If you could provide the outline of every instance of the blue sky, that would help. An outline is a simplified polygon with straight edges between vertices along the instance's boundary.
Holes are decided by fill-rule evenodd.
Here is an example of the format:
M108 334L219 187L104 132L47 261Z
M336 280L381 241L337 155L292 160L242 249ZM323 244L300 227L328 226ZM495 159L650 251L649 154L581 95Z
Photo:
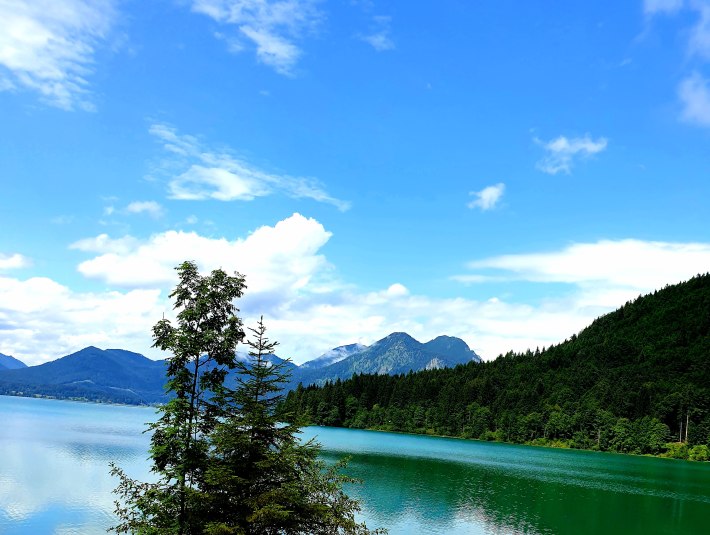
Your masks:
M50 0L29 2L10 0L0 4L0 276L0 351L36 364L91 345L127 348L152 356L150 326L171 308L167 295L175 280L172 267L189 258L204 268L244 272L249 289L239 305L248 323L263 313L282 354L301 362L347 342L369 343L401 329L424 341L442 333L460 336L484 357L559 342L629 299L710 269L710 149L710 1L656 0L558 5L528 2L421 2L254 0Z

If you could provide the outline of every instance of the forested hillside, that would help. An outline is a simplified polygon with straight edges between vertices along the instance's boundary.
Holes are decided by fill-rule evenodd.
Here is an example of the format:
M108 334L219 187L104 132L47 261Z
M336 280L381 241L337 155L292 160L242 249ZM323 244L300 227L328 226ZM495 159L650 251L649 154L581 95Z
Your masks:
M289 394L282 408L287 412L302 415L315 424L436 434L480 439L535 443L635 453L667 454L672 456L702 458L710 441L710 274L642 296L594 322L575 337L541 351L503 355L492 361L402 375L359 375L320 387L300 387Z

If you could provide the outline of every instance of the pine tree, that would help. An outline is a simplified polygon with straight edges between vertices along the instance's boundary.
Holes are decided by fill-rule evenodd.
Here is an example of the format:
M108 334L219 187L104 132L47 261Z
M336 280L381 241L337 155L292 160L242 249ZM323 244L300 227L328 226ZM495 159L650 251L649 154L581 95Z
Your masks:
M176 268L180 281L170 296L175 299L174 307L177 311L177 328L164 318L153 327L154 347L173 353L166 361L167 390L172 399L159 408L160 418L149 426L153 432L151 442L152 471L159 476L155 484L135 482L116 466L112 464L112 474L120 479L115 493L121 498L116 503L116 512L121 522L111 529L118 533L170 533L185 534L200 533L205 522L204 497L201 490L209 456L210 438L221 411L217 402L228 370L234 368L236 346L244 337L244 332L233 301L242 296L245 285L244 277L238 274L230 276L221 270L214 270L210 275L201 276L194 262L185 262Z
M236 360L236 345L246 336L232 300L241 296L246 284L242 275L229 276L220 269L201 277L194 263L186 262L176 268L181 281L171 294L178 310L176 328L165 318L153 327L155 346L174 353L167 361L167 389L172 399L159 409L160 418L150 426L152 470L159 477L156 483L144 483L131 479L113 463L110 473L119 478L115 511L120 522L110 530L120 533L187 535L250 534L343 534L362 535L373 533L354 519L360 505L344 493L343 485L355 481L340 473L344 463L328 467L318 458L319 446L315 443L298 441L299 423L280 424L294 419L287 415L277 416L276 408L281 399L281 385L289 380L283 364L272 364L268 358L278 344L268 340L262 319L252 331L254 339L249 341L249 362ZM237 373L235 388L224 385L228 371L235 368Z
M267 358L274 350L277 344L268 340L262 317L255 329L250 329L255 338L247 342L250 348L248 363L238 363L238 377L235 390L225 389L225 405L229 412L215 430L213 436L214 451L206 477L210 499L210 523L206 532L213 534L364 534L371 533L364 525L356 522L353 515L359 510L359 504L344 493L341 486L355 481L338 473L345 463L328 468L318 458L319 446L312 441L304 443L298 440L299 427L297 423L281 424L289 415L276 415L276 407L282 401L281 386L290 379L283 364L270 362Z

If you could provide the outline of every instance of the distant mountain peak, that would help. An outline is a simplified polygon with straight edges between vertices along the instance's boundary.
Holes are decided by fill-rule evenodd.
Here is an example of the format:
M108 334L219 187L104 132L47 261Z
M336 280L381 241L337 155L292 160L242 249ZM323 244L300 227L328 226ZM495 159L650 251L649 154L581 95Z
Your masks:
M394 332L390 334L374 343L371 347L374 347L380 345L393 345L399 343L412 344L419 344L419 342L407 333L403 332Z
M315 369L322 368L341 361L357 353L364 351L368 347L358 343L353 343L333 348L317 358L306 362L301 365L301 368L306 369Z
M394 332L368 346L352 344L335 348L316 359L307 362L295 369L290 385L294 388L299 382L305 385L318 384L339 379L347 379L358 373L395 374L430 369L450 367L471 362L480 362L480 358L468 346L462 339L449 336L440 336L424 344L418 341L406 332Z
M425 349L433 353L448 355L464 362L471 360L481 363L481 358L471 349L465 341L457 337L445 335L441 335L424 344Z

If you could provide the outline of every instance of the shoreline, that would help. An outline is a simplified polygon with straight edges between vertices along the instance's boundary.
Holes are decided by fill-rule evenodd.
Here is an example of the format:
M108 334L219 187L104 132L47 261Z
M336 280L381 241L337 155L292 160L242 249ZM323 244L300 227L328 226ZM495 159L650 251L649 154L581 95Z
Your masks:
M553 444L534 444L530 442L521 443L495 440L491 441L465 437L430 433L420 433L408 431L367 428L357 428L341 426L331 426L315 424L309 424L303 427L317 427L387 433L438 438L442 438L476 442L484 444L489 443L502 444L559 450L568 450L619 455L623 456L644 457L698 463L710 462L710 460L706 461L689 459L683 459L662 455L618 452L614 451L580 448L565 446L557 446ZM0 393L0 397L12 397L30 399L38 399L100 405L156 409L160 404L135 404L93 400L77 398L63 398L36 394L27 395Z
M694 463L710 463L710 460L706 461L683 459L660 455L633 453L629 453L581 448L565 447L550 445L534 444L529 442L521 443L502 441L490 441L466 437L412 432L404 431L367 428L356 428L341 426L331 426L315 424L309 424L303 427L317 427L363 431L385 433L399 434L411 436L418 436L451 439L465 441L471 441L483 444L501 444L515 446L521 446L559 450L567 450L581 452L595 453L647 458L662 459L672 461L684 461Z

